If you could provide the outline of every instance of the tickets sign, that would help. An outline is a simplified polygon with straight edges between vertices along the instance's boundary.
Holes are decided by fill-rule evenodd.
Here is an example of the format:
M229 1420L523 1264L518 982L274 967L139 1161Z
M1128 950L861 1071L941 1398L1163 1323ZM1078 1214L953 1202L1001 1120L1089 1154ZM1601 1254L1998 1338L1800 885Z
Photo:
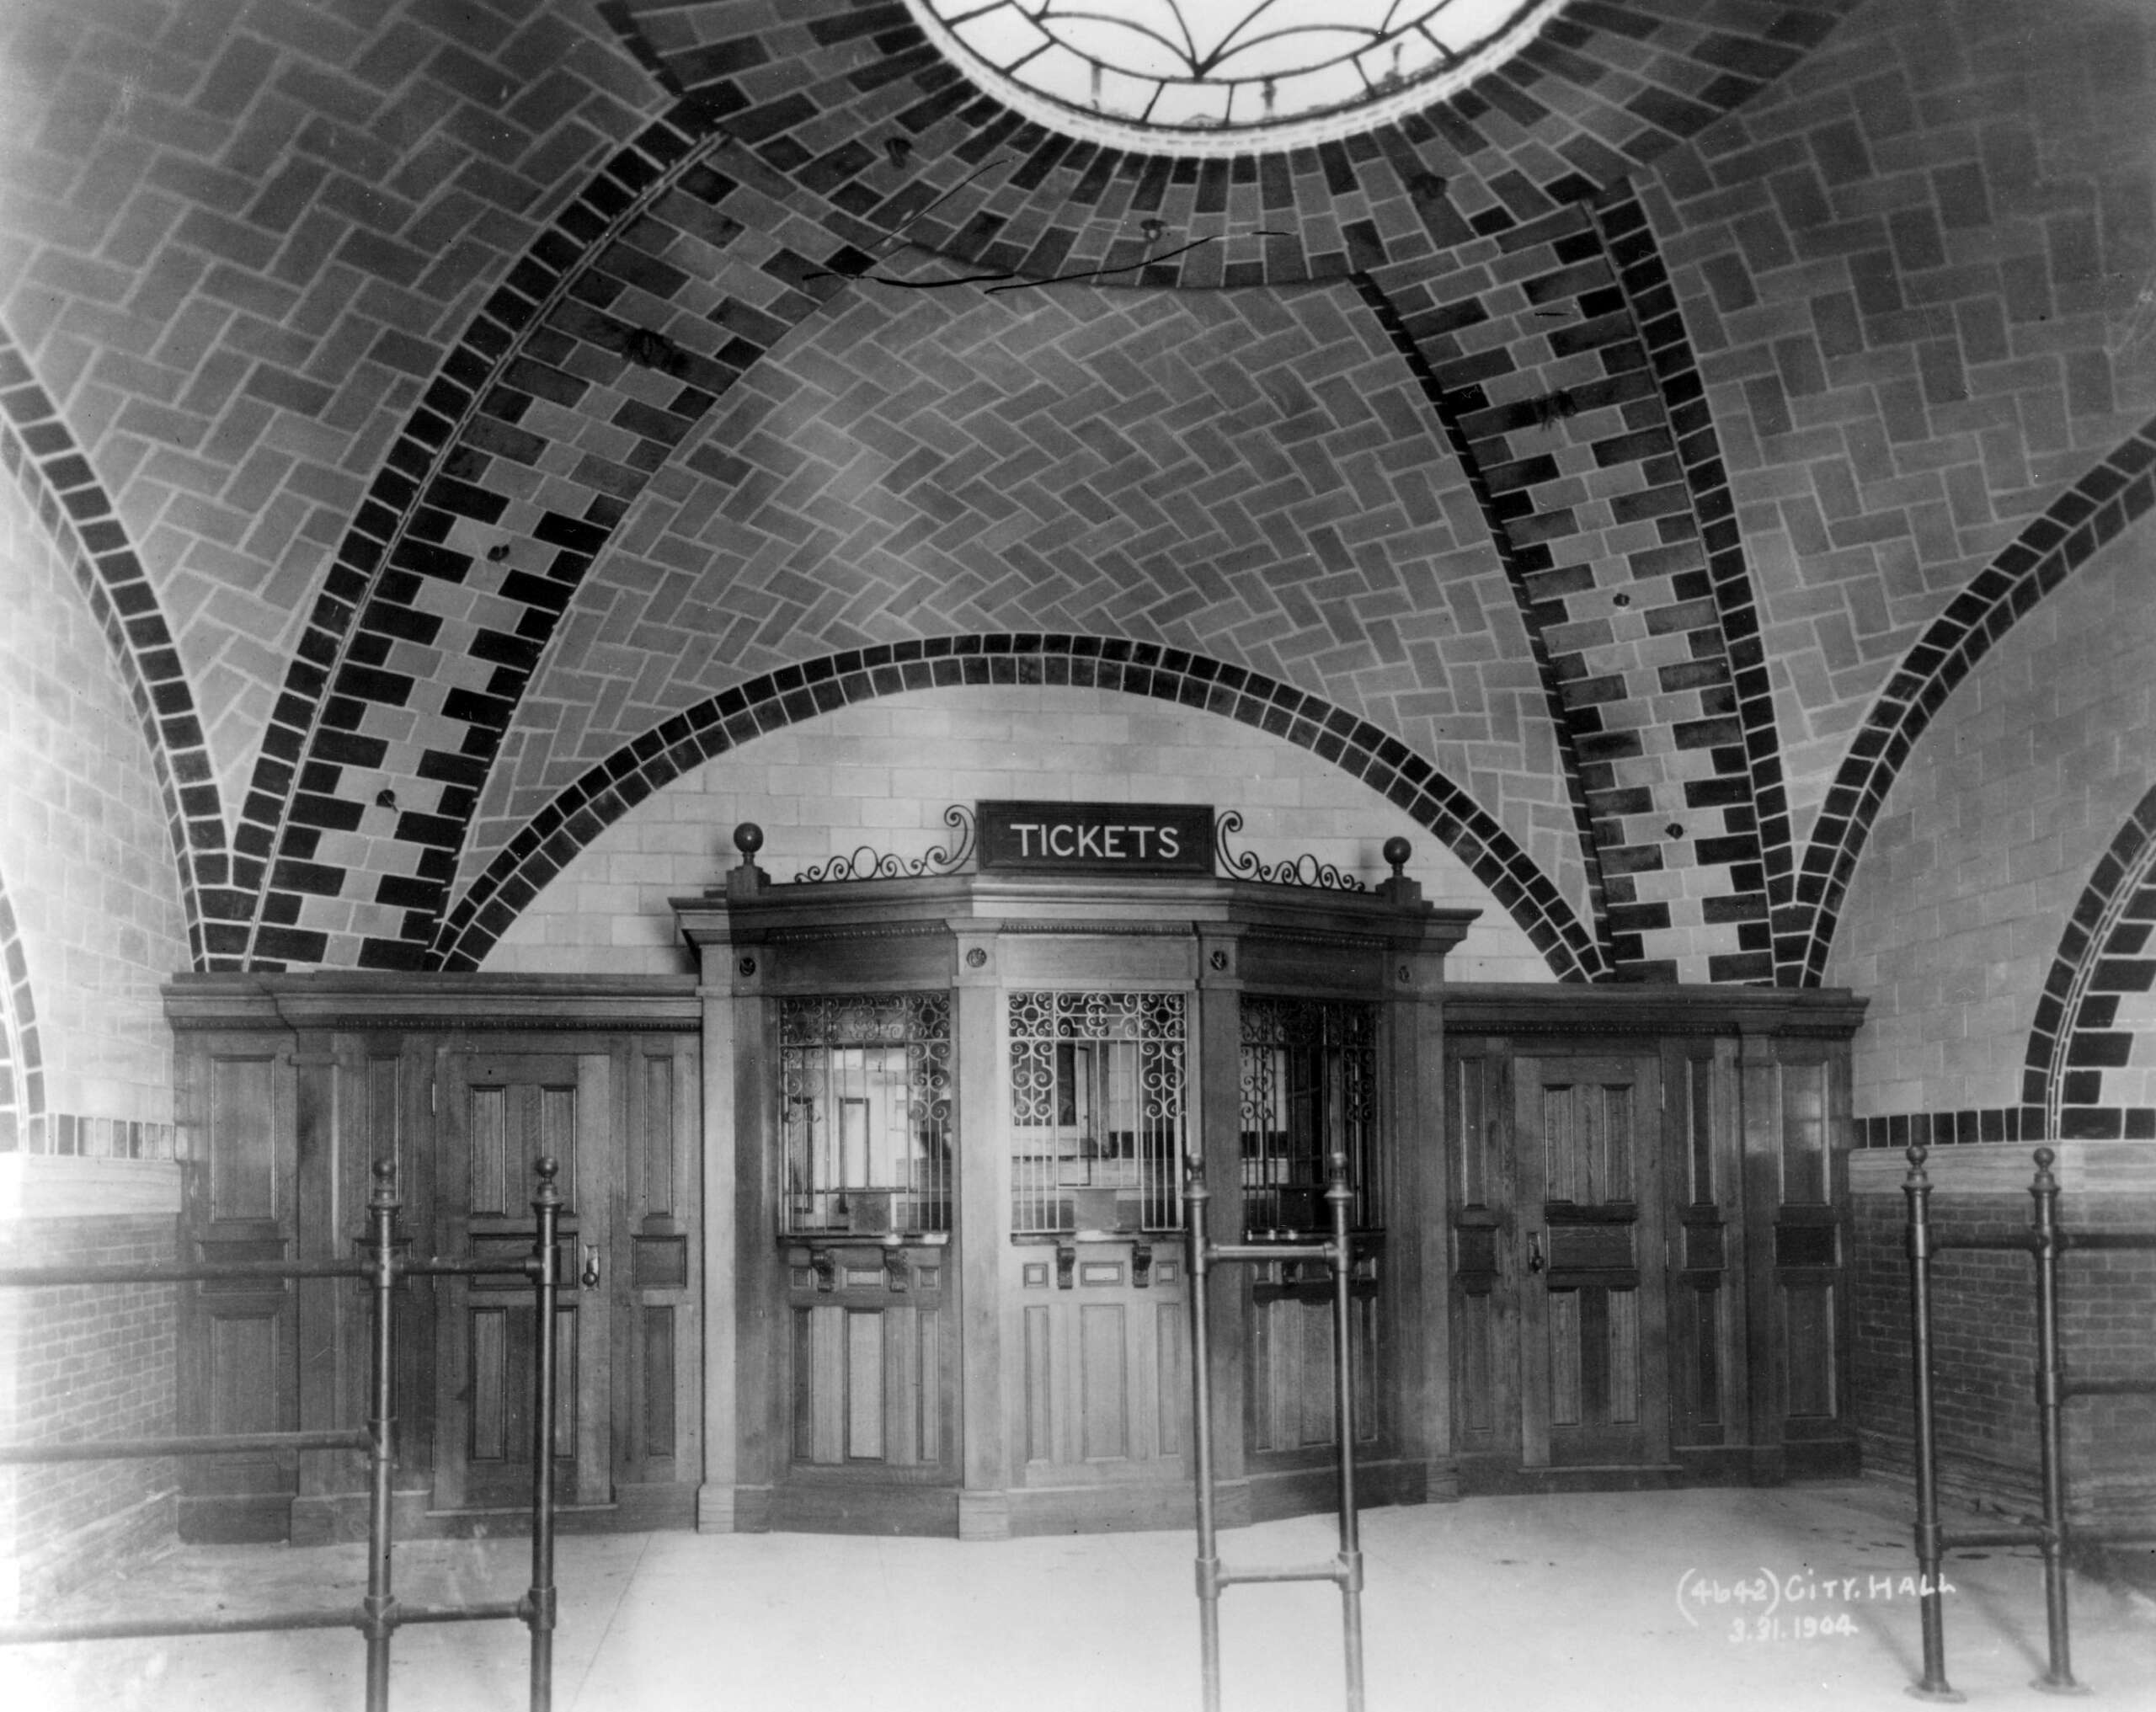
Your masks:
M977 803L978 866L982 872L1043 872L1142 874L1210 875L1214 871L1214 809L1209 805L1088 803L1005 800Z

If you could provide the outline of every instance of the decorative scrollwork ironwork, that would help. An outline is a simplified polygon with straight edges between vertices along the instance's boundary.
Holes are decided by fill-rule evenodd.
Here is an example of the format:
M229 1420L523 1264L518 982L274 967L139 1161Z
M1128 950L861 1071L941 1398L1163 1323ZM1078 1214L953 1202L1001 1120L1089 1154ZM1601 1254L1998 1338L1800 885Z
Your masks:
M963 805L953 804L944 812L943 824L960 835L953 848L935 848L910 861L890 852L880 852L866 845L796 873L797 884L938 876L954 872L973 856L975 830L971 811Z
M1241 831L1244 822L1238 810L1224 810L1216 819L1215 835L1216 851L1223 869L1233 877L1262 883L1352 893L1365 893L1369 888L1361 879L1307 852L1277 863L1266 863L1251 851L1236 851L1229 845L1229 835Z

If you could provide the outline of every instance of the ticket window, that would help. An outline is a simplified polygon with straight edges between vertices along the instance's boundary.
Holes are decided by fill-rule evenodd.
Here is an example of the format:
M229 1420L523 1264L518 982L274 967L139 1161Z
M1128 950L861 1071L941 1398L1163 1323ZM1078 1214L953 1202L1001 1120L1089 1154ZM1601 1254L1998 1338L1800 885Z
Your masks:
M1143 1233L1174 1231L1181 1227L1182 1164L1185 1148L1187 996L1180 993L1021 993L1009 995L1013 1235L1047 1235L1091 1231Z
M951 1227L953 1080L948 996L943 993L785 999L780 1010L785 1230L789 1235L947 1233Z
M1241 1144L1244 1230L1254 1238L1305 1236L1330 1229L1331 1213L1326 1197L1329 1156L1337 1150L1346 1155L1353 1229L1371 1231L1382 1224L1376 1161L1375 1021L1374 1007L1364 1004L1246 995L1241 1017Z

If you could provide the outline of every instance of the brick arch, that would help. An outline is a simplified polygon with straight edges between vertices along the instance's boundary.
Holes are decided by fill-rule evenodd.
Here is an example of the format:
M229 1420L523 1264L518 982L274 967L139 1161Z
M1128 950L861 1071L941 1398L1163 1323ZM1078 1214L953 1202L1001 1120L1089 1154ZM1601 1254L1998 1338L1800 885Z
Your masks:
M2144 955L2156 931L2156 787L2142 797L2093 870L2064 930L2037 1005L2025 1059L2020 1132L2024 1138L2156 1139L2156 1105L2108 1100L2105 1072L2127 1067L2136 1032L2119 1027L2121 1000L2156 988L2156 960Z
M38 1021L24 945L4 876L0 876L0 1150L43 1151L45 1099Z
M109 493L9 333L0 328L0 457L61 556L105 640L147 748L163 802L194 964L204 968L204 912L218 909L232 883L223 807L192 689L157 597Z
M1777 913L1776 937L1797 984L1817 986L1822 979L1839 913L1858 860L1890 790L1919 739L1955 688L2020 618L2108 541L2156 504L2156 420L2151 420L2087 472L1992 560L1927 627L1884 687L1851 744L1812 830L1798 877L1795 903Z
M1262 675L1181 650L1094 636L1002 634L933 638L850 651L789 667L728 690L661 723L587 771L515 835L448 914L428 962L450 972L473 970L538 891L615 819L685 771L753 738L846 706L912 690L965 685L1050 684L1111 690L1177 703L1256 727L1306 748L1370 786L1439 837L1511 914L1561 980L1587 980L1603 972L1594 940L1534 860L1469 795L1396 739L1342 708Z

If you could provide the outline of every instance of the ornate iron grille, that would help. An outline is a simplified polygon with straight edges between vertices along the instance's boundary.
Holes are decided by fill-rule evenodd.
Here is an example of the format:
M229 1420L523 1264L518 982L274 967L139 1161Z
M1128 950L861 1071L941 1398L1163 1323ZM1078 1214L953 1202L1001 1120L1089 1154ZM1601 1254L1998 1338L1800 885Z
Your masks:
M1155 1231L1181 1228L1180 1174L1184 1147L1187 1000L1182 993L1029 992L1009 995L1014 1235L1091 1230Z
M873 1235L948 1231L952 1176L952 1059L949 995L935 993L784 999L780 1005L782 1130L785 1177L782 1214L787 1232Z
M1328 1153L1346 1152L1355 1229L1376 1229L1383 1223L1375 1147L1375 1021L1374 1007L1363 1004L1246 995L1241 1008L1241 1130L1245 1229L1255 1236L1323 1230L1331 1215L1324 1201Z

